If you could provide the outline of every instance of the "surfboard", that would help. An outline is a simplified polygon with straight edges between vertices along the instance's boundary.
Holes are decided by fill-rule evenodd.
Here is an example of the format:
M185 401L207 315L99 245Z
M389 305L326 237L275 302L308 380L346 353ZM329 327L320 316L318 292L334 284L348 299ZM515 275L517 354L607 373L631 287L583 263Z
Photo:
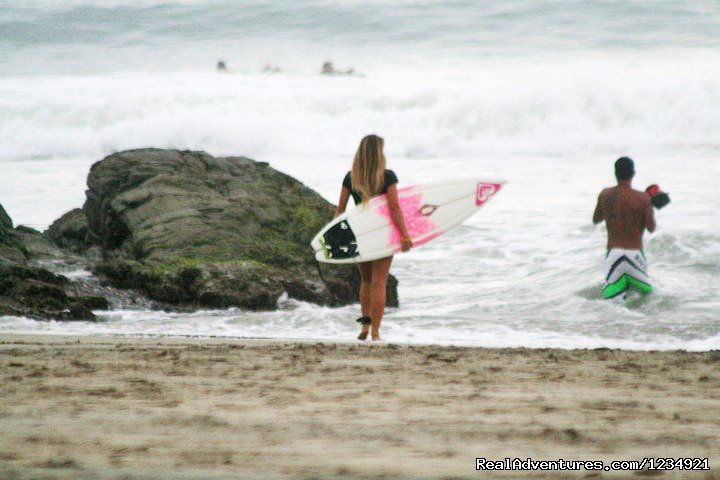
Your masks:
M424 244L462 223L492 199L506 182L502 181L471 179L456 179L431 182L398 188L398 200L408 232L414 247ZM371 199L366 205L359 205L339 216L322 228L311 242L317 261L328 263L356 263L374 260L390 256L401 251L402 236L392 220L386 194Z

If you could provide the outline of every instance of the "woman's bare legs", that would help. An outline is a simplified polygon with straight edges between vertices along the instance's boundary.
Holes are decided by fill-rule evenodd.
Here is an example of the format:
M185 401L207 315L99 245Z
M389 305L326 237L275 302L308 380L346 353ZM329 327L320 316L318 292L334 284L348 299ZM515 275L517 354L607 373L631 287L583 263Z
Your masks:
M363 317L371 317L370 312L371 298L370 300L371 286L373 278L372 271L372 262L364 262L358 264L361 280L360 291L359 293L361 305L361 312ZM370 332L370 325L362 325L362 329L358 337L359 340L365 340Z
M386 293L387 279L393 257L388 257L371 262L372 266L372 282L370 286L370 306L369 310L372 321L372 340L376 341L380 340L379 330L386 304Z
M357 339L365 340L370 332L372 326L372 340L380 340L379 330L386 303L386 293L387 279L392 260L392 256L382 259L358 264L361 277L360 294L360 298L362 315L372 319L372 325L363 325L360 333Z

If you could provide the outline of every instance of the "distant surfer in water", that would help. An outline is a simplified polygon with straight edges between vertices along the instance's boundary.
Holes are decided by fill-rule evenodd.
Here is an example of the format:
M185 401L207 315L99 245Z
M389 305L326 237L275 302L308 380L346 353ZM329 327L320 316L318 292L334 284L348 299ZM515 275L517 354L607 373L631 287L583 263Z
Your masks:
M408 251L412 246L398 201L397 186L398 179L393 171L386 169L386 161L383 150L384 140L376 135L369 135L363 138L356 153L351 171L347 173L343 181L336 217L345 212L350 195L357 204L366 204L371 198L386 193L392 219L402 236L401 251ZM387 279L393 256L358 264L361 278L360 295L362 314L357 320L363 327L357 339L365 340L370 332L373 340L380 340L379 330L386 303L386 293Z
M342 71L336 70L333 64L329 60L322 65L321 74L326 75L351 75L354 73L354 69L350 67L347 71Z
M656 227L651 199L647 193L632 189L631 183L635 173L634 163L629 157L622 157L615 162L615 175L618 182L617 186L605 189L600 193L593 217L594 224L605 221L608 233L607 252L605 263L605 282L602 296L606 299L624 298L627 290L632 287L645 294L651 292L653 288L647 273L647 264L643 249L643 235L645 230L652 233Z

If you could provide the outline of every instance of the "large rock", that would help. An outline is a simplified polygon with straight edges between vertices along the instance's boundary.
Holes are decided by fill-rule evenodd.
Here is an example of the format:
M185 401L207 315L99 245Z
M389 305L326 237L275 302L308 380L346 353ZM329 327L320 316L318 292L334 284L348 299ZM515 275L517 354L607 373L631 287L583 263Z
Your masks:
M2 206L1 204L0 207L0 228L4 228L11 229L13 228L13 223L11 219Z
M308 241L332 217L333 207L319 195L296 180L262 163L241 157L215 158L203 152L142 149L114 154L92 166L88 179L87 199L83 209L87 220L86 228L79 212L71 212L47 232L58 242L76 251L101 252L92 266L94 272L107 278L115 286L140 290L154 300L180 306L221 307L235 306L252 309L274 309L283 291L293 298L328 305L348 304L357 300L358 274L353 266L316 265ZM389 305L397 305L396 280L389 281Z
M91 309L107 308L107 302L104 298L80 295L66 276L59 275L39 266L41 259L53 257L60 252L53 244L39 232L26 227L13 228L11 219L0 205L0 315L13 315L41 319L76 320L91 320L95 318Z
M87 219L84 211L80 208L76 208L67 213L53 223L45 233L59 247L77 254L82 254L86 252L89 246Z

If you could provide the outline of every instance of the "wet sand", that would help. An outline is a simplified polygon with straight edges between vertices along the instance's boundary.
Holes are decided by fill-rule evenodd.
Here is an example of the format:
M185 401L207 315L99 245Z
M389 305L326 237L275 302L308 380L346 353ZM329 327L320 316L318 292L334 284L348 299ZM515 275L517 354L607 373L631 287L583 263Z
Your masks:
M612 350L561 350L493 349L348 343L274 342L255 340L29 336L1 335L0 346L0 478L122 479L311 478L485 479L490 478L677 478L720 479L720 352L635 352ZM647 457L709 458L710 471L572 472L476 472L476 456L499 461L507 457L538 460L641 460Z

